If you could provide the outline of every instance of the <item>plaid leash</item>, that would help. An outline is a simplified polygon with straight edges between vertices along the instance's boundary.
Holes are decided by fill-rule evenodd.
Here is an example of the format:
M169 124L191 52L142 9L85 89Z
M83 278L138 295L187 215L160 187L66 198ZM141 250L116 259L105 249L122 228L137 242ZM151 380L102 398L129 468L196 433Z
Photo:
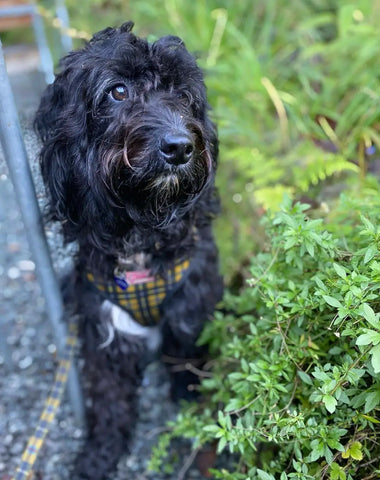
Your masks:
M121 272L115 271L114 278L106 279L100 275L96 275L91 272L86 272L86 280L105 298L118 305L130 313L139 324L145 326L152 326L157 325L160 319L160 307L166 298L177 289L179 285L186 277L190 264L190 259L185 259L175 264L173 268L169 269L165 272L165 277L157 276L152 276L150 270L130 272Z
M45 403L44 409L41 415L34 433L29 439L27 446L23 454L20 465L17 470L15 475L11 480L25 480L31 478L33 466L37 458L46 436L58 410L68 377L73 356L77 342L77 334L78 328L75 319L71 319L68 328L68 334L65 345L65 349L57 369L53 385L50 394Z

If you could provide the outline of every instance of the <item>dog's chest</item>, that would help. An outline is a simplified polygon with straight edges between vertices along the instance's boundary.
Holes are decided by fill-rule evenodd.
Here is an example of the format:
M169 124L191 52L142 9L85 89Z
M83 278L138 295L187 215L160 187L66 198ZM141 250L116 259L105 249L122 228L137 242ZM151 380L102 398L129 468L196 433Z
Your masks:
M148 350L157 350L161 343L159 323L163 313L186 280L189 272L190 259L182 259L176 262L161 275L155 275L147 266L151 264L149 256L139 254L132 259L128 258L117 262L113 276L107 277L99 273L94 273L86 270L86 279L91 289L96 291L103 298L102 307L103 316L106 320L104 324L106 328L105 340L101 345L102 349L107 347L115 337L116 331L126 336L145 340Z
M102 304L101 308L104 314L109 320L107 325L108 329L108 338L102 343L100 347L103 348L107 347L112 341L115 335L115 331L132 338L136 337L145 341L147 348L151 351L157 351L161 343L161 334L158 326L144 326L135 321L129 313L106 299Z
M133 255L127 256L119 256L118 258L116 270L125 271L139 271L146 270L150 267L152 260L152 255L141 252Z

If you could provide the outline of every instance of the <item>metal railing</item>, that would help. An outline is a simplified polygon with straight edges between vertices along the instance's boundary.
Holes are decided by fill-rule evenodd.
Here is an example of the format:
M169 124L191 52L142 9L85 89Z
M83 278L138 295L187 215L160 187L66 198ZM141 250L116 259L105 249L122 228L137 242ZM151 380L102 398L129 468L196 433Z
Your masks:
M64 309L61 294L53 266L43 226L42 218L37 200L33 181L19 122L10 82L7 74L1 41L0 42L0 139L21 212L31 252L36 265L37 276L46 302L46 310L52 326L53 332L59 353L63 352L67 333L67 329L64 320ZM83 422L84 414L83 399L76 369L72 366L68 383L68 392L75 416L78 421Z
M44 26L41 16L37 13L37 8L33 2L23 4L7 6L2 6L0 9L0 18L15 18L25 16L30 16L40 57L41 69L44 74L46 83L52 83L54 80L54 66L52 56L47 41L45 33Z

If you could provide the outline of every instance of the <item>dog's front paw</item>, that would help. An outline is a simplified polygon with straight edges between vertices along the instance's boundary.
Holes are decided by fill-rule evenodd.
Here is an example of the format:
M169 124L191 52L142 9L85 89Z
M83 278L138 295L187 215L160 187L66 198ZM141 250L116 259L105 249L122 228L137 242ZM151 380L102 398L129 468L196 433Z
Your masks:
M181 400L193 401L197 400L200 394L198 389L199 381L199 377L193 373L189 371L183 372L177 372L171 376L171 380L170 395L172 400L177 403Z

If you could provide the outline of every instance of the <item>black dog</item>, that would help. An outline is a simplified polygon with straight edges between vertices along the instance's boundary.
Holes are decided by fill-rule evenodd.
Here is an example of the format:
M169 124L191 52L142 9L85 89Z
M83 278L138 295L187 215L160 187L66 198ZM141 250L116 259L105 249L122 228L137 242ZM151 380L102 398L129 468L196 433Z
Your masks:
M136 390L141 381L144 364L151 355L150 350L160 347L162 353L181 362L201 362L205 352L195 344L204 323L211 315L222 294L222 280L218 272L217 252L210 225L220 207L214 183L218 145L215 127L208 117L209 108L202 73L178 36L167 36L151 44L130 33L134 23L129 22L116 29L109 28L97 34L83 49L70 53L61 61L60 72L44 94L36 118L36 128L43 142L40 158L43 178L48 190L51 216L61 222L66 242L77 241L79 248L75 271L70 283L82 316L80 331L85 364L83 370L87 402L88 441L76 464L73 478L102 479L115 468L119 457L125 450L136 416ZM172 396L176 399L189 395L188 385L197 381L190 371L172 373Z

